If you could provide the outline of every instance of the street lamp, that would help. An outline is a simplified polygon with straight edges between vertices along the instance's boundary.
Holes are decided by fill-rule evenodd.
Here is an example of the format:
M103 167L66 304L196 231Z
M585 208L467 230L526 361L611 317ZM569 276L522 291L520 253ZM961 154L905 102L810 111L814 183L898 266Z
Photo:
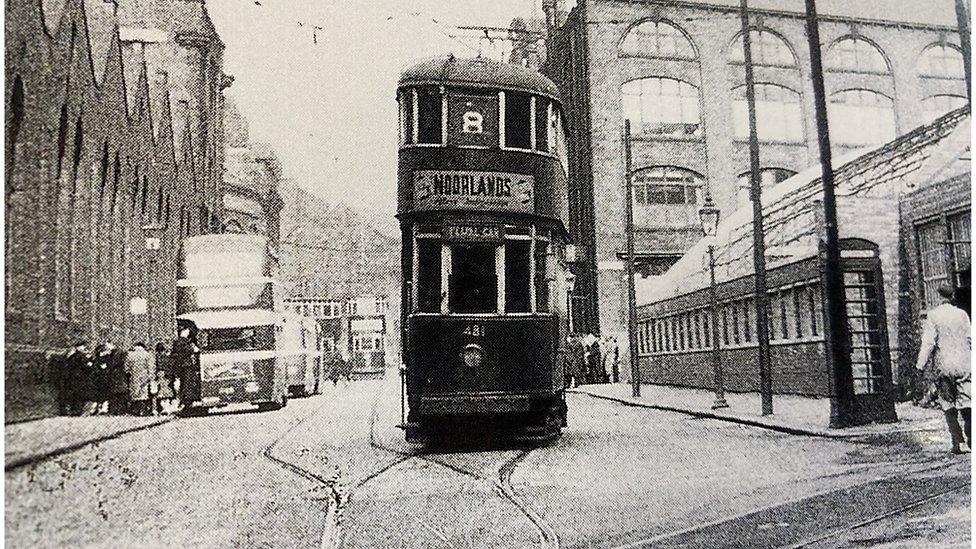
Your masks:
M728 405L724 397L724 379L720 354L718 319L719 314L715 270L714 244L718 225L720 212L713 202L710 193L706 191L705 201L699 210L699 215L703 231L708 241L708 247L710 283L712 351L711 355L714 378L715 398L712 409L728 408Z

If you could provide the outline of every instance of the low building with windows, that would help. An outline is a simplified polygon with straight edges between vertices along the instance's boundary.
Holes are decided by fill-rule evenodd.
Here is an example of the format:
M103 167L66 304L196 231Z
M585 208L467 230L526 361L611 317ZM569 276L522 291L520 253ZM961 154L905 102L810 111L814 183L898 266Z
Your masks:
M359 375L376 375L397 357L386 352L390 347L390 336L388 328L390 319L390 298L386 295L370 295L338 299L319 297L289 297L282 300L285 310L316 320L320 326L321 348L327 352L338 351L345 360L353 361L354 371Z
M912 369L918 350L920 320L925 310L931 307L937 286L951 283L968 297L970 264L969 111L964 107L881 146L840 156L835 162L835 183L851 345L853 397L859 404L865 421L893 419L893 403L912 380ZM752 251L751 207L744 207L724 217L712 242L699 241L661 277L639 281L638 347L642 382L705 389L714 388L708 244L714 244L719 307L716 326L727 390L754 393L759 388ZM770 190L762 199L768 260L769 314L773 388L775 393L822 397L836 397L828 365L820 241L824 233L820 171L816 166L795 175Z
M577 296L586 297L588 329L626 340L627 296L622 260L625 250L625 167L624 120L631 121L634 180L635 259L641 275L654 277L666 271L702 237L696 212L708 189L725 216L748 203L749 160L743 43L737 2L730 0L580 0L566 18L550 17L548 55L542 71L559 85L568 121L570 174L570 230L584 264L576 273ZM964 72L952 0L922 3L900 0L885 3L835 2L820 5L820 25L832 142L836 155L887 142L966 103ZM751 39L756 86L756 104L763 187L768 193L791 176L819 162L810 63L802 2L768 0L751 3ZM561 2L549 1L548 10L558 14Z

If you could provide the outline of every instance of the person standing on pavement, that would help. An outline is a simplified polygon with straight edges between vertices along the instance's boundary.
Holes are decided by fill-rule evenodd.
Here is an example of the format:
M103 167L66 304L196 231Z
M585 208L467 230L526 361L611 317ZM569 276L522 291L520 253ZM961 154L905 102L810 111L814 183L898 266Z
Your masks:
M182 408L188 408L197 398L199 373L196 367L196 347L190 339L190 331L187 327L179 331L179 335L173 342L171 354L172 368L179 382L179 400Z
M171 359L164 343L158 342L155 348L155 373L157 389L156 401L154 403L154 411L159 414L170 413L173 407L173 400L176 394L174 386L174 376L172 366L173 361Z
M87 342L79 341L70 349L60 361L58 371L59 407L61 415L79 415L86 396L83 390L84 379L88 374L87 370L90 365L90 358L87 351Z
M105 342L97 346L92 362L90 377L90 388L89 393L93 407L86 405L86 415L103 415L109 413L109 402L112 396L111 375L110 367L114 345L110 342Z
M110 390L108 412L113 415L120 415L127 414L131 409L129 394L129 375L126 369L126 353L112 345L108 360L108 370Z
M153 358L142 342L137 342L127 354L124 363L124 369L128 376L128 399L131 404L130 409L133 414L142 416L151 414L152 410L150 404L151 392L151 385L155 380L155 367Z
M952 443L951 453L963 453L961 446L965 435L966 444L971 448L971 329L969 316L953 303L954 291L951 287L944 286L937 289L943 303L928 312L924 323L920 350L916 364L918 370L923 371L931 358L933 363L932 374L937 392L936 400L944 412ZM959 425L958 415L963 419L964 429Z

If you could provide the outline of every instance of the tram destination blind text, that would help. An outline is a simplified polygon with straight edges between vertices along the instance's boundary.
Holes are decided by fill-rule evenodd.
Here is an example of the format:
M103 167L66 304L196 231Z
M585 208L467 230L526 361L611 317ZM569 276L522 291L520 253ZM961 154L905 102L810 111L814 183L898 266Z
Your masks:
M498 172L461 171L418 170L414 172L414 186L415 206L416 210L448 209L482 209L528 213L533 211L532 195L534 186L534 177L526 175Z

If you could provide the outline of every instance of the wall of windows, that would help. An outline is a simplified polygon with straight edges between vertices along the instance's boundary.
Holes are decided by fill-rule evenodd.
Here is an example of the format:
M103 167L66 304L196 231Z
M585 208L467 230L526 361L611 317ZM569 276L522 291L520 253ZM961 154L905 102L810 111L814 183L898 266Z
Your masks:
M632 133L679 137L696 137L702 134L699 104L699 89L693 85L677 79L657 77L649 77L626 82L621 87L624 117L631 122Z
M690 170L673 166L658 166L638 170L634 173L633 182L634 202L638 205L670 204L675 205L699 203L701 191L704 181L703 176Z
M697 59L693 45L683 32L673 25L664 21L644 21L631 28L620 43L619 52L621 56L660 58L692 60Z
M815 281L808 281L795 285L774 289L769 292L770 311L768 328L771 342L785 343L789 342L820 341L823 337L823 311L819 283ZM657 318L643 320L638 327L638 348L641 355L707 350L712 348L711 335L711 307L701 307ZM719 343L721 348L749 347L758 344L755 325L756 320L755 297L748 296L719 303L718 324Z
M917 68L919 77L952 78L960 79L964 78L964 60L962 54L954 45L944 44L933 44L925 49L920 56Z
M896 134L895 116L892 99L880 93L865 89L850 89L833 93L828 100L828 116L832 141L839 145L863 146L880 144L893 140Z
M770 142L804 142L803 115L799 93L787 87L766 83L756 83L755 90L757 132L760 140ZM745 85L733 89L733 113L734 135L736 139L745 140L749 139L748 108Z
M752 63L756 66L796 67L796 60L790 47L781 37L765 29L751 30L750 37ZM743 35L740 33L729 46L729 61L733 63L744 63Z

